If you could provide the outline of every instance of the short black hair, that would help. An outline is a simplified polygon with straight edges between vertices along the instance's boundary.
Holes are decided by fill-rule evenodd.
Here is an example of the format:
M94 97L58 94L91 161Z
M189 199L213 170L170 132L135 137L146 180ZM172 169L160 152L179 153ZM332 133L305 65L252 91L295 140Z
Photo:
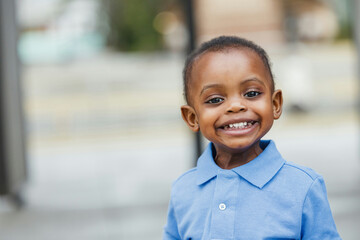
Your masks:
M190 103L188 94L189 88L189 84L191 76L192 69L195 62L198 57L207 52L215 52L227 50L232 48L236 49L245 48L251 50L259 56L270 75L272 83L272 90L275 91L275 86L273 74L271 69L269 57L268 56L264 49L253 42L236 36L221 36L213 39L209 41L203 43L199 48L195 50L187 57L183 71L183 86L184 96L188 105Z

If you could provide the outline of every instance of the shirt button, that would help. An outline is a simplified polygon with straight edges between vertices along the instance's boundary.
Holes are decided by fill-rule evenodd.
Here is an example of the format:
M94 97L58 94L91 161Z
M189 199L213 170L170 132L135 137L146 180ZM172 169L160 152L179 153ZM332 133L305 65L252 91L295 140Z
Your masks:
M222 211L226 209L226 205L224 203L220 203L222 204L219 204L219 209L222 210Z

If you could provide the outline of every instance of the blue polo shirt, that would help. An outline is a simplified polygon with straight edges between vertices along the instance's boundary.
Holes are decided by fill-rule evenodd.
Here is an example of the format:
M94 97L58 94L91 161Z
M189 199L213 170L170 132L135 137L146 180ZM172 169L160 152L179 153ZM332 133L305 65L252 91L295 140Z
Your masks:
M197 167L186 172L175 181L172 187L167 223L164 229L163 240L177 239L188 240L237 240L304 239L320 240L341 239L337 232L328 201L326 190L323 178L313 170L285 161L277 150L273 141L261 141L260 145L263 151L260 155L248 163L230 170L222 169L216 165L212 155L212 142L198 160Z

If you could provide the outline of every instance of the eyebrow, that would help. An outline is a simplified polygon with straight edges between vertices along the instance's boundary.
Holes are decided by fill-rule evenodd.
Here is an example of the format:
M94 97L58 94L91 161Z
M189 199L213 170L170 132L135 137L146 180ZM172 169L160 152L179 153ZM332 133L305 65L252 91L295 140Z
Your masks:
M200 97L204 92L206 90L212 88L218 87L222 87L222 85L220 84L211 84L204 86L201 91L200 93Z
M206 90L211 88L222 87L222 85L220 84L214 83L216 84L211 84L204 86L200 93L200 97L202 95L205 90L206 92ZM265 83L259 79L255 77L251 77L251 78L245 80L240 84L242 85L247 83L248 82L252 82L252 81L260 83L261 85L265 86Z
M241 84L244 84L248 82L254 81L259 83L264 86L265 86L265 83L257 78L256 77L252 77L252 78L247 79L242 82Z

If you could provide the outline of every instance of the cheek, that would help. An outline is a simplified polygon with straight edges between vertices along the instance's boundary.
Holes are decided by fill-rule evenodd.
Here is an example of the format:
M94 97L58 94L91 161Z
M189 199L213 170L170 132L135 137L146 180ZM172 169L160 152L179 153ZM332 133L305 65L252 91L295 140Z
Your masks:
M219 116L218 112L213 110L214 109L203 109L202 108L201 113L199 116L199 122L200 126L205 126L214 125Z
M201 111L200 117L201 121L205 121L205 122L209 121L213 118L214 118L215 115L213 111L210 111L205 109Z
M271 102L267 101L260 101L253 104L253 108L252 109L263 118L263 120L271 118L272 120L273 116L273 107Z

